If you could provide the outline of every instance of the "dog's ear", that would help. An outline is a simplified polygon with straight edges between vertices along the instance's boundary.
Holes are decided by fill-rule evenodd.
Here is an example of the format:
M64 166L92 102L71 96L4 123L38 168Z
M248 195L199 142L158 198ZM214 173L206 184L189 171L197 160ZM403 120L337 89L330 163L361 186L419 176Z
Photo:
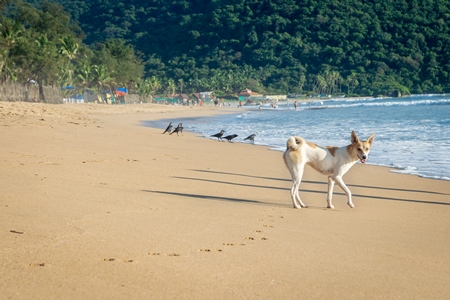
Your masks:
M351 142L352 144L360 142L359 141L359 139L354 131L352 129L351 138Z
M375 133L374 133L365 141L368 142L371 146L373 144L374 140Z

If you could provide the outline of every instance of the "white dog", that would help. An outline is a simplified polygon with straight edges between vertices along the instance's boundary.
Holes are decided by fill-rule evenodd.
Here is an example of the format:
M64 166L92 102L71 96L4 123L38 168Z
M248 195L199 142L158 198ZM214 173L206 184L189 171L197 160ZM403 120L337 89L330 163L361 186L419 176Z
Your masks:
M303 175L305 164L309 165L317 171L328 176L328 184L327 207L333 209L332 200L332 195L335 182L343 189L349 199L347 203L352 209L354 206L351 195L351 192L345 184L342 178L345 173L359 160L363 163L365 163L374 140L374 133L365 141L361 141L357 136L353 130L351 136L351 144L343 147L332 147L328 146L324 147L308 142L301 137L290 137L287 142L287 148L283 155L284 161L291 174L293 181L293 185L291 189L291 197L294 208L301 208L306 206L299 197L299 188Z

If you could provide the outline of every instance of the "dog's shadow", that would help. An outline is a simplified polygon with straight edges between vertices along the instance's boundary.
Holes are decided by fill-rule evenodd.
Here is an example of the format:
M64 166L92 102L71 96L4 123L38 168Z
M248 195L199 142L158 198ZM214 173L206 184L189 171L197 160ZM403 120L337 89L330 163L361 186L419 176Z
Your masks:
M259 201L255 200L234 198L228 197L197 194L181 193L166 191L142 190L148 192L185 197L204 199L219 201L226 201L252 204L280 206L280 203ZM291 189L267 185L258 185L242 183L236 181L230 182L232 181L217 180L193 177L184 177L174 176L173 179L197 181L245 187L261 189L276 189L285 191L289 191ZM450 206L450 203L445 202L429 201L421 199L408 199L362 194L352 194L354 197L376 199L386 201L396 201L427 204ZM268 177L258 176L246 174L241 174L217 171L191 169L195 172L212 174L261 179L265 180L274 181L291 182L291 179ZM348 187L357 187L367 189L375 189L413 193L417 193L419 195L434 194L441 195L450 195L449 194L431 191L407 189L390 188L373 186L349 184ZM326 195L327 191L300 188L302 192L316 193ZM325 182L311 181L303 180L302 183L324 185L328 184ZM346 195L342 192L334 192L338 195ZM287 207L291 207L290 203L285 206ZM312 205L310 208L314 208Z
M411 199L377 196L372 194L368 195L358 194L353 194L354 197L367 198L388 201L398 201L414 203L430 204L450 206L448 202L429 201L421 199L424 195L430 194L441 195L450 195L445 193L423 190L403 189L388 187L384 187L363 185L349 184L350 187L357 187L366 189L385 190L401 192L416 193L422 196L418 199ZM289 191L289 188L283 188L275 186L258 185L236 182L189 177L173 177L178 179L185 180L199 181L222 184L262 189L276 189ZM272 181L292 182L290 179L282 178L268 177L245 174L241 174L208 170L201 170L193 169L192 171L196 172L214 174L229 175L242 177L262 179ZM226 200L229 198L218 197L214 197L203 195L187 195L192 197L215 198L230 201L236 201L257 204L269 204L269 203L251 200L239 199ZM322 191L311 189L306 189L302 188L301 191L306 192L326 195L327 191ZM305 180L301 182L303 183L324 185L328 184L325 182L311 181ZM338 195L346 195L342 192L337 192ZM279 203L270 203L270 204L279 206Z
M450 194L446 193L437 192L431 191L421 190L405 189L391 188L372 186L365 185L347 184L347 186L352 187L371 188L375 189L395 191L408 192L413 192L430 194L445 195L450 195ZM288 178L278 178L258 176L245 174L241 174L225 172L221 172L208 170L202 170L192 169L192 171L199 172L219 174L238 176L246 177L250 177L254 178L271 180L275 181L292 182L292 180ZM302 180L302 183L316 184L323 185L327 185L327 181L320 182L316 181L312 181Z
M166 195L174 196L191 198L207 200L218 201L232 202L249 204L256 205L272 206L279 207L292 208L292 204L288 202L284 203L277 203L273 202L261 201L247 199L227 197L220 196L216 196L197 194L182 193L174 192L163 191L153 190L142 190L145 192ZM341 211L338 209L329 209L322 206L307 205L306 208L311 209L324 210Z
M182 193L176 192L163 191L151 190L143 190L143 191L151 193L155 193L159 194L175 196L192 198L199 199L218 201L236 202L241 203L255 204L264 205L274 205L279 206L279 204L265 202L254 200L239 198L226 197L220 196L216 196L197 194Z

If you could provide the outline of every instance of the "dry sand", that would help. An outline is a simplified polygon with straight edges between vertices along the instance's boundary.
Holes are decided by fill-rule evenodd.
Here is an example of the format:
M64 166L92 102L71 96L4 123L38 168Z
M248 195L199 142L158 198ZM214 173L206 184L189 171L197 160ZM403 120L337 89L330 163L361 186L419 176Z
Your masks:
M326 209L326 178L308 168L301 186L301 194L309 209L293 210L289 194L291 183L280 152L249 144L220 142L197 137L186 131L183 136L162 135L163 128L153 129L142 126L141 121L166 118L176 123L178 118L229 112L233 110L210 107L196 108L150 105L109 106L95 105L56 105L0 102L0 299L398 299L450 299L450 182L393 173L387 168L357 164L344 178L353 193L356 208L350 209L341 190L337 186L334 200L335 210Z

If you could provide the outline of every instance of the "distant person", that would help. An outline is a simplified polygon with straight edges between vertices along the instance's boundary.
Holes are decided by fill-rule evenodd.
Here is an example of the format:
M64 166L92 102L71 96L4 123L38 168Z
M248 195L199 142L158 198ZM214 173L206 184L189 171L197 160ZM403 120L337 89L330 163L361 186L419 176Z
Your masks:
M294 101L294 106L295 110L297 110L298 104L297 100Z

